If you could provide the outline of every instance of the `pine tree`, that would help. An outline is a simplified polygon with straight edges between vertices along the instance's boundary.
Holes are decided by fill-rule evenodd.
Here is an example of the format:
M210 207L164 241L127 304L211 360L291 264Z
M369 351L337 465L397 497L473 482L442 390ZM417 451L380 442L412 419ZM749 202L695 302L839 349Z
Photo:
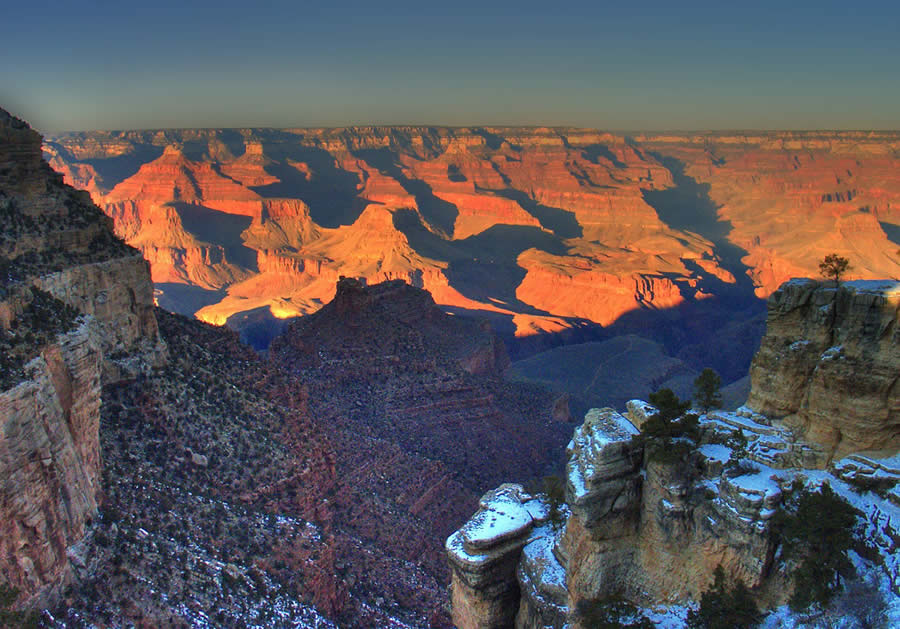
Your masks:
M663 388L649 395L649 402L658 409L660 419L666 422L670 422L678 418L686 412L690 407L690 401L682 402L674 393L670 388Z
M702 594L699 609L688 611L687 626L691 629L748 629L759 624L763 616L754 602L749 589L742 581L737 580L731 588L727 588L724 570L720 564L714 572L714 581L710 589Z
M827 278L831 279L838 285L843 275L852 268L849 263L848 259L833 253L827 255L819 264L820 272Z
M694 397L699 407L704 413L708 413L710 409L722 407L722 398L719 390L722 384L721 379L717 373L711 368L705 368L694 382Z
M797 564L793 571L794 592L790 600L791 607L796 610L806 609L814 604L824 607L842 587L842 577L852 574L853 566L847 555L854 541L854 529L858 514L857 510L839 496L825 483L818 492L803 489L799 484L795 484L793 497L774 518L775 529L782 545L784 560L793 560Z
M695 442L698 440L698 415L686 412L690 407L690 400L682 401L667 387L649 395L649 401L659 410L641 425L641 433L638 438L646 444L646 455L651 459L672 463L685 459L696 448L696 443L692 445L689 441L672 441L676 439L686 438Z

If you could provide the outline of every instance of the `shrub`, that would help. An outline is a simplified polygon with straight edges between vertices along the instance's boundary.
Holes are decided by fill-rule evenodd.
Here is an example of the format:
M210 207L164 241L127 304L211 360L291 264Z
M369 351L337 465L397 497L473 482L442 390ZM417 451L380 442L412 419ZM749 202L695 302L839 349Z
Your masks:
M594 629L652 629L653 623L642 614L636 607L620 596L615 596L597 601L580 601L576 608L576 613L582 626Z
M781 543L783 559L797 563L791 574L794 580L794 592L790 600L791 608L798 611L806 609L814 604L824 607L842 587L841 578L853 574L853 567L847 553L854 545L854 530L859 512L834 492L826 482L818 492L810 491L795 482L791 497L785 505L773 518L774 529Z
M691 629L745 629L758 625L763 617L753 599L749 589L742 581L738 580L729 588L726 583L724 570L720 564L714 572L714 581L711 588L702 594L699 609L688 611L687 626Z
M4 583L0 582L0 627L17 628L21 627L28 628L40 626L38 615L34 612L14 611L11 608L17 599L19 594L19 590Z
M558 476L546 476L543 480L543 490L547 497L549 508L548 518L554 530L559 529L566 521L560 508L565 502L565 485L562 479Z
M873 492L882 498L886 498L888 492L898 483L897 478L860 475L854 475L854 476L846 478L846 482L861 492Z

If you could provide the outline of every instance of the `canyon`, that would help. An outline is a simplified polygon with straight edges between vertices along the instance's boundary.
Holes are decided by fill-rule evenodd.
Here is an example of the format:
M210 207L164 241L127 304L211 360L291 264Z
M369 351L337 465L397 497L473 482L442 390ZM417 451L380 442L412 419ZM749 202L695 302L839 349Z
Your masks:
M617 135L589 129L533 128L354 127L329 129L202 129L66 133L48 137L43 147L48 161L74 186L85 189L114 222L116 233L141 251L150 263L158 303L171 310L236 329L262 349L290 317L313 313L332 298L340 275L372 283L399 278L428 291L445 310L489 319L515 360L538 355L541 364L558 364L560 345L606 341L632 333L654 343L674 368L652 379L684 393L681 376L712 366L730 383L744 377L762 332L764 299L790 277L817 277L819 261L830 252L849 258L854 279L900 277L900 179L898 175L900 136L893 132L769 132ZM609 392L573 388L562 377L543 382L572 395L581 409ZM635 389L624 396L645 395L650 389ZM517 375L534 380L525 367Z
M497 613L507 625L517 614L536 627L556 623L579 603L633 587L652 599L697 596L717 560L753 585L763 584L769 542L759 533L778 492L721 473L725 463L712 440L690 465L641 467L642 451L628 440L653 409L627 400L634 390L688 389L699 368L714 365L728 383L745 377L766 322L770 328L750 371L750 407L707 417L704 435L747 430L755 465L833 469L841 478L882 472L877 456L896 447L896 297L873 277L897 277L897 138L891 133L715 134L620 136L578 129L386 128L121 131L62 134L44 140L24 123L2 112L0 153L2 392L0 396L0 463L2 470L0 577L20 593L20 607L45 607L60 622L231 624L244 620L315 626L447 626L446 583L452 582L454 622ZM580 410L604 398L629 411L591 411L569 446L568 524L561 539L541 497L531 487L557 467ZM850 256L855 280L837 288L811 280L780 283L794 274L814 275L825 252ZM861 371L869 378L858 392L851 374ZM661 556L675 569L658 575ZM704 488L722 498L711 508ZM476 521L453 533L478 508Z
M291 323L271 345L268 359L241 342L233 331L155 308L150 264L112 233L113 223L84 192L72 189L41 158L41 136L3 111L0 141L0 209L2 213L0 331L3 353L0 400L0 584L14 592L18 609L42 609L45 622L128 624L235 624L249 620L311 626L447 626L445 586L449 577L440 542L474 506L482 489L510 476L524 481L544 475L568 437L570 416L565 398L526 383L508 383L501 377L510 357L489 323L447 314L426 291L398 279L371 285L352 278L335 278L331 299L316 312Z

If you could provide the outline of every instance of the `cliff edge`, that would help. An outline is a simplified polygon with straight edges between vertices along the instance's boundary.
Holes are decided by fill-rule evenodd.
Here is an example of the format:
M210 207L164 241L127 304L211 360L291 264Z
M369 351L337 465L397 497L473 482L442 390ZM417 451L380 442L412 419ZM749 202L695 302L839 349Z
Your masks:
M834 283L796 278L782 285L768 300L767 331L751 366L751 392L746 405L753 411L774 418L795 429L802 438L822 446L827 460L860 451L897 451L900 447L900 291L900 280L850 281L835 287Z
M102 383L118 381L165 360L166 349L158 334L148 266L139 253L113 236L110 220L92 202L88 194L68 187L41 157L41 136L20 120L0 109L0 277L0 344L3 350L0 384L0 579L23 594L19 604L44 603L55 598L71 572L72 547L81 539L96 514L100 479L99 416Z
M779 555L780 539L775 517L795 492L828 484L858 511L857 526L876 557L870 566L857 562L870 582L879 581L884 596L896 597L900 589L897 519L900 515L898 411L900 281L855 281L836 286L811 280L791 280L769 298L768 330L752 367L752 390L747 405L734 412L695 412L667 425L660 409L639 400L629 401L624 415L611 408L590 410L568 445L564 504L508 484L483 496L479 511L447 540L454 622L463 629L513 626L524 629L596 626L597 618L623 601L646 609L695 604L708 589L718 566L729 581L743 583L759 605L769 609L785 603L794 586L792 570ZM561 517L523 517L543 508Z

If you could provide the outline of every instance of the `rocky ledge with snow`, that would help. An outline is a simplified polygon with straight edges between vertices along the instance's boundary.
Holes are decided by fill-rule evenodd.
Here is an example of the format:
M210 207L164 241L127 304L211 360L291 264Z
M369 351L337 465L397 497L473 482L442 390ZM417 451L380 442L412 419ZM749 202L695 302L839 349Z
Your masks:
M836 462L827 470L784 465L788 461L814 460L816 448L790 437L791 432L777 422L744 408L736 412L713 412L700 417L699 442L686 461L647 460L630 418L640 421L657 412L650 404L637 400L630 402L628 418L611 409L591 409L567 448L566 524L560 527L534 513L547 497L526 495L518 485L505 485L485 495L478 513L446 542L453 573L452 593L453 617L458 627L583 627L579 609L617 595L644 607L670 610L654 619L677 627L687 608L711 583L713 570L721 564L731 579L739 579L752 588L760 604L777 608L771 617L785 623L785 603L791 580L775 559L777 545L770 522L797 481L812 489L826 482L861 513L859 525L882 560L870 563L854 555L859 574L879 587L891 618L900 621L900 562L897 558L900 516L900 501L896 494L900 476L898 457L880 459L855 455ZM746 446L734 448L736 435L744 436Z

